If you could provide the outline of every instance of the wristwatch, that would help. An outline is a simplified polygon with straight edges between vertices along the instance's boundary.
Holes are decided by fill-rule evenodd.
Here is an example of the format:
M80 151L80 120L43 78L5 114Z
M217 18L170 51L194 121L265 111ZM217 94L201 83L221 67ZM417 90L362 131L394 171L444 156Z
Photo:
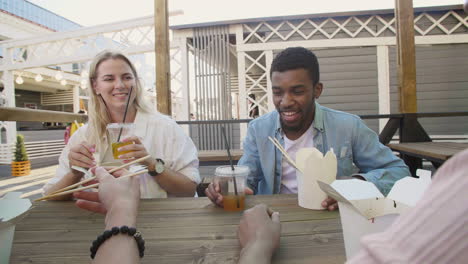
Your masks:
M148 173L152 176L156 176L164 172L165 168L165 164L163 160L158 158L155 161L154 171L148 171Z

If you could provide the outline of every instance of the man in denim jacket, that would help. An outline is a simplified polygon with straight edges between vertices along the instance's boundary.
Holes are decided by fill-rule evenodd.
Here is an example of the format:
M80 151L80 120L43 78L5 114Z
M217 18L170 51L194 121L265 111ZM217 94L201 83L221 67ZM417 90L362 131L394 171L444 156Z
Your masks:
M283 160L282 155L267 137L276 138L286 149L289 155L294 159L297 150L303 147L314 147L324 153L333 148L337 156L338 163L337 178L353 177L373 182L383 194L387 194L398 179L410 175L408 168L403 161L395 156L390 149L380 143L376 134L364 124L358 116L324 107L314 101L322 94L323 86L319 81L319 65L316 56L310 51L304 48L296 47L287 49L278 54L272 63L270 73L272 82L273 98L276 110L260 117L250 122L247 135L243 143L244 153L238 164L249 166L251 172L247 182L252 191L246 189L246 193L252 192L258 194L297 193L297 182L294 168ZM218 187L211 184L206 191L207 196L216 204L222 205L222 197L218 191ZM326 208L334 211L337 207L337 202L329 197L321 204Z

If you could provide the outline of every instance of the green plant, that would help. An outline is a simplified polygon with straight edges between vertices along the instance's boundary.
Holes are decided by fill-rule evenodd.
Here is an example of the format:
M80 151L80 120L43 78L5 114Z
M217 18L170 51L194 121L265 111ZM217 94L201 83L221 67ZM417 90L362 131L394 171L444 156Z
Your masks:
M28 161L28 157L25 146L24 141L24 136L20 134L17 135L17 136L15 152L15 156L14 161L18 161L16 162L23 161Z

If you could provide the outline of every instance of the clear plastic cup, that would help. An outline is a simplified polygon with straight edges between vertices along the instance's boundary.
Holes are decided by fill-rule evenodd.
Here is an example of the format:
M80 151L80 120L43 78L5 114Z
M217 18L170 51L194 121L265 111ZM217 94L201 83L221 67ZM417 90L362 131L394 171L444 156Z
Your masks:
M215 177L214 181L219 184L220 188L220 192L223 197L224 211L240 211L244 210L245 206L245 195L244 191L246 184L246 180L248 176L250 171L247 166L236 165L232 171L231 166L223 166L216 168L215 173Z
M112 147L112 151L114 159L119 159L118 157L123 154L131 152L132 151L118 151L119 148L124 146L126 145L133 144L135 143L130 141L128 142L121 142L122 140L126 138L134 135L135 129L135 124L133 123L110 123L112 124L108 124L106 128L109 136L109 141ZM119 138L119 133L120 135L120 141Z

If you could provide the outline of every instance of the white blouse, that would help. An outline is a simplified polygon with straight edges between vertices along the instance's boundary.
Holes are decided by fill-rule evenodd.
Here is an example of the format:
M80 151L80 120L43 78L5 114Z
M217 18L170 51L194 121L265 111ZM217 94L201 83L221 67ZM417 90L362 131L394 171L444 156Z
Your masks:
M187 136L179 125L169 117L157 112L151 113L146 113L138 111L134 122L136 126L135 131L135 135L141 138L143 144L148 152L154 159L159 158L165 162L165 166L184 175L197 184L201 182L198 169L199 163L197 150L191 139ZM56 172L56 176L44 185L43 190L44 192L59 181L64 176L71 171L69 164L68 156L70 148L86 140L86 132L88 123L78 129L72 136L59 157L59 165ZM140 184L141 198L167 198L167 192L161 188L154 178L148 174L143 174L138 176L140 177ZM107 142L107 137L103 134L103 139L96 149L101 155L95 155L97 164L116 162L110 153L111 148Z

